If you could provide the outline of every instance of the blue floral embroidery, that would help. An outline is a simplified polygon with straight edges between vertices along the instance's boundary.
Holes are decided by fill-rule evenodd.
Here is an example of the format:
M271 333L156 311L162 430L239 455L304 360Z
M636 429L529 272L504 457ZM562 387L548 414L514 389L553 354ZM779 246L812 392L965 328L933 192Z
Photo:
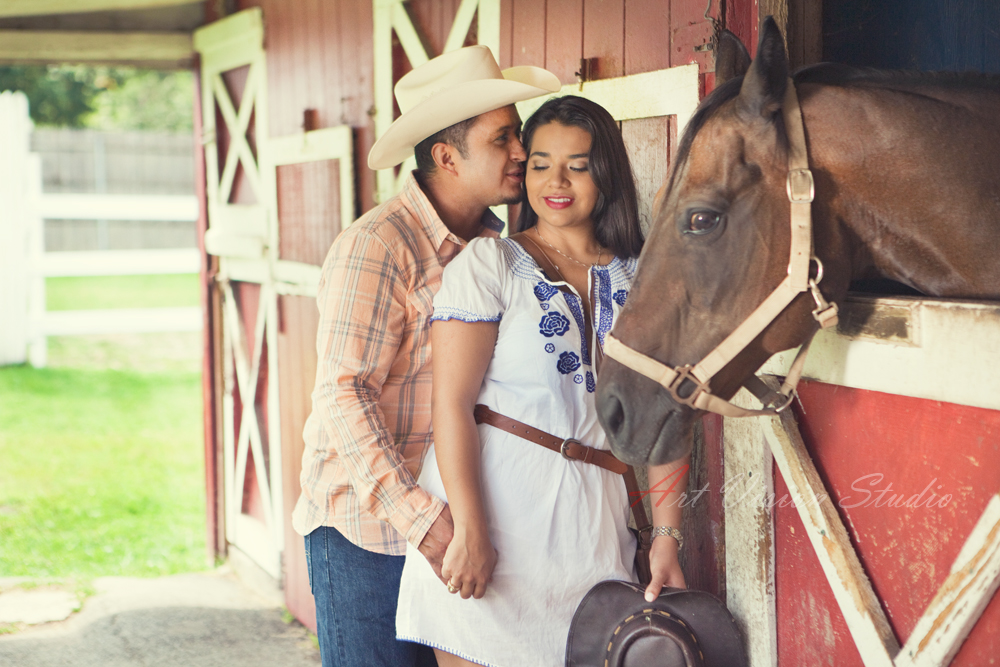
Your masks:
M573 379L576 384L582 384L584 380L583 376L580 374L576 374Z
M604 347L606 334L610 332L613 323L611 284L609 272L605 269L594 272L600 277L598 290L599 294L598 298L600 311L599 316L596 335L598 340L598 345Z
M583 363L589 365L591 364L589 353L589 347L586 339L584 315L580 304L576 296L571 294L563 293L565 300L577 324L581 339L581 348L583 356Z
M560 354L557 364L557 368L561 374L568 374L580 368L580 361L579 357L575 352L565 351Z
M569 329L570 324L569 319L560 313L556 312L550 312L543 315L539 324L539 330L542 335L548 338L558 335L562 337Z
M627 290L622 289L615 292L612 298L613 298L614 302L623 307L625 304L628 294Z
M547 343L544 348L547 353L554 353L555 349L555 345L551 343Z
M594 393L596 389L596 383L595 378L592 372L588 371L586 373L586 387L588 392Z
M559 291L557 288L542 281L539 281L534 288L534 295L541 301L547 301Z
M547 311L549 308L549 304L544 302L540 303L540 306L543 311Z

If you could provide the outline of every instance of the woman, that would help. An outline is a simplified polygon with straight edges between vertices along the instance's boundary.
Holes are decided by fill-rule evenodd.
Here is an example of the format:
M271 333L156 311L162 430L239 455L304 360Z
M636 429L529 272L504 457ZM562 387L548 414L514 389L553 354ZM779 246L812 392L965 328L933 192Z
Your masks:
M631 170L618 126L602 107L581 97L563 97L546 102L525 124L522 140L528 155L518 234L509 239L475 239L445 270L432 319L434 457L428 456L418 481L423 488L449 501L456 528L441 568L447 589L417 552L409 553L403 571L397 617L398 638L433 645L440 665L552 666L563 663L568 628L575 608L591 586L605 579L634 580L635 539L628 529L629 498L621 475L594 464L570 459L504 429L475 421L483 419L482 404L498 415L560 438L571 438L596 449L607 450L606 438L597 420L594 393L601 346L627 296L642 242ZM655 538L650 561L654 576L646 595L659 593L659 585L684 586L674 537ZM654 524L679 527L680 508L668 498L653 510ZM650 468L652 484L686 462Z

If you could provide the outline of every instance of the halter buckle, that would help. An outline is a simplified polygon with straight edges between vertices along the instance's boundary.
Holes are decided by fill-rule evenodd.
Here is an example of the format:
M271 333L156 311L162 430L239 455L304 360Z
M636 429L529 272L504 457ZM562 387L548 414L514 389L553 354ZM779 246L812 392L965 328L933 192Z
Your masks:
M788 408L793 402L797 394L796 389L792 388L791 392L786 396L784 402L780 405L776 406L772 406L775 413L779 414Z
M692 374L693 366L687 365L675 369L676 376L667 388L671 396L678 404L687 405L695 409L695 401L700 393L711 393L710 387ZM678 390L685 380L689 380L695 385L695 389L686 398L679 396Z
M789 169L786 182L786 190L790 202L795 203L809 203L813 202L815 193L815 183L810 169L807 168Z

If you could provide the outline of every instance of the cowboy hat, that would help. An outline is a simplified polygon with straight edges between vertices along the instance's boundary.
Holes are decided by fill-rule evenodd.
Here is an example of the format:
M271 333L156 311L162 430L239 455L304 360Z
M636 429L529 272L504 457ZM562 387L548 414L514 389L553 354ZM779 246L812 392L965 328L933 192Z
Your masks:
M566 667L745 667L747 663L741 634L731 614L719 600L705 592L665 587L654 602L645 602L644 587L622 581L604 581L593 587L582 600L572 620L567 643Z
M414 69L402 77L395 86L395 96L402 114L376 142L369 153L368 164L372 170L391 168L410 156L416 144L439 131L459 122L514 103L559 91L561 84L555 75L541 68L529 66L514 67L501 71L489 48L479 44L443 54Z

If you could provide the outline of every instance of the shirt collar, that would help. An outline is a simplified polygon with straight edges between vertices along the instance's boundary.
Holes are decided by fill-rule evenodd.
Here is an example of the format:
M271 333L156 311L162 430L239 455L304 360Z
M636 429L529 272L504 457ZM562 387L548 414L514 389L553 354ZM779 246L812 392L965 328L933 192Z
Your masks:
M440 218L433 206L421 188L415 176L415 172L411 172L406 179L400 194L407 206L413 213L421 228L433 244L435 250L439 251L446 240L460 246L467 245L465 241L450 231ZM478 236L489 237L499 237L506 224L496 216L488 207L481 218L482 228Z

